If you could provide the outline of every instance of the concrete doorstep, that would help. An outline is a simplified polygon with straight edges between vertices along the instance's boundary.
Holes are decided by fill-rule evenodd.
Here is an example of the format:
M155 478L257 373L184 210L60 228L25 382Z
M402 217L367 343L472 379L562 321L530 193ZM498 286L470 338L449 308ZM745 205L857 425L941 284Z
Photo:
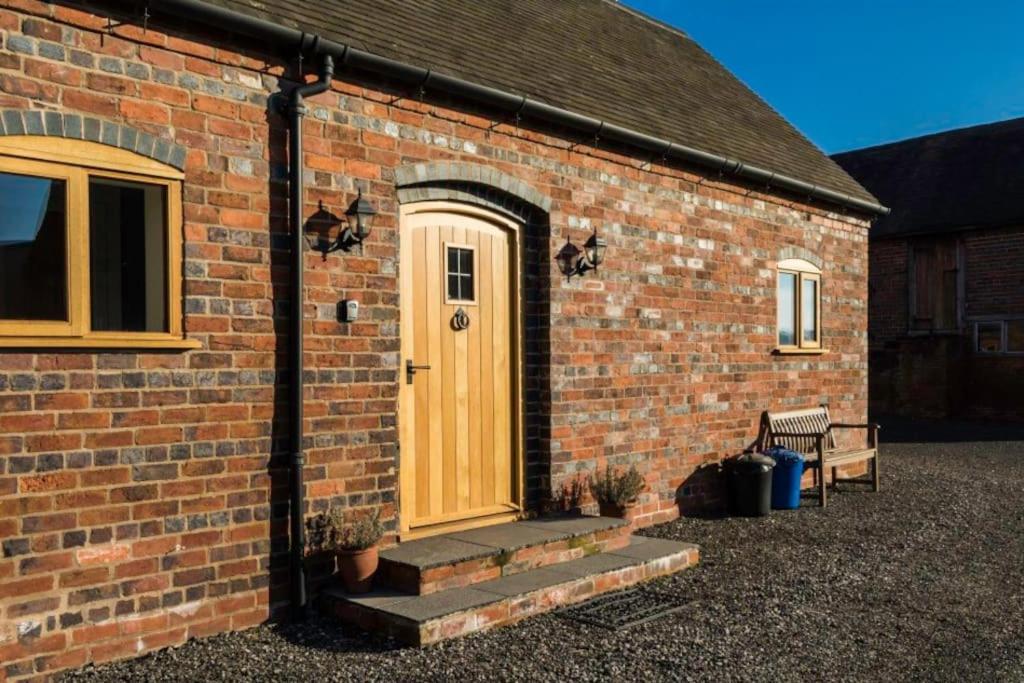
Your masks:
M625 546L531 569L470 585L419 595L388 588L361 595L350 595L339 589L327 590L321 597L321 608L327 613L369 631L383 633L407 644L422 646L507 624L611 591L625 588L697 565L700 549L694 544L635 536L630 536Z

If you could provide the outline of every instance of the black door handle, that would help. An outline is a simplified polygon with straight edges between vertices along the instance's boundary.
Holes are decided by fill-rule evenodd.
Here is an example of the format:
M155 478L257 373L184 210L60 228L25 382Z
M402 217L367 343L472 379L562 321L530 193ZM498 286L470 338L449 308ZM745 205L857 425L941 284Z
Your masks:
M431 370L431 365L414 365L412 359L407 359L406 364L406 378L407 384L413 384L413 377L418 370Z

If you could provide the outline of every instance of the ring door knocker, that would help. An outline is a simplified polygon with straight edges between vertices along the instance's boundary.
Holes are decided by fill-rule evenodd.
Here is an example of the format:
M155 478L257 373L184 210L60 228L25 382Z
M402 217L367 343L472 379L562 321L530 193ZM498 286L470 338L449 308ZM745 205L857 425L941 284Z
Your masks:
M452 319L452 328L458 331L467 329L470 324L470 320L467 314L461 306L456 311Z

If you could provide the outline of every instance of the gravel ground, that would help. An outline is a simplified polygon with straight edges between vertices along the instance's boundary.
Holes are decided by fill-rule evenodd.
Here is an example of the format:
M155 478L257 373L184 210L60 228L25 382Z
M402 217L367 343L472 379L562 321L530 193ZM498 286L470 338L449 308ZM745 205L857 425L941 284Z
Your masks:
M343 630L325 620L218 636L128 662L70 672L65 680L114 681L160 681L677 680L947 680L1024 681L1024 430L952 424L888 423L883 444L883 491L878 495L846 484L823 511L808 500L802 510L774 513L767 519L683 519L644 531L649 535L699 543L703 550L701 567L650 584L691 601L689 608L654 622L615 633L546 615L506 628L417 651ZM939 433L943 441L923 444L920 436Z

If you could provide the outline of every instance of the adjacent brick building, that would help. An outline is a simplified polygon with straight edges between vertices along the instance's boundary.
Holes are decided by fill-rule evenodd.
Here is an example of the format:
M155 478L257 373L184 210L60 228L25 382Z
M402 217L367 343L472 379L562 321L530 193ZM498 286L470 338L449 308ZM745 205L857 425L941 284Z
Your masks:
M3 200L36 221L33 228L0 222L0 251L19 279L0 278L0 475L0 672L13 679L136 654L272 619L289 601L289 327L288 123L279 108L304 72L312 74L328 39L431 70L418 84L376 72L373 60L352 48L338 63L328 91L308 97L304 122L305 180L304 397L305 515L339 504L356 515L380 508L395 544L421 513L403 506L402 472L417 455L401 445L400 401L408 381L401 279L429 269L401 239L403 222L420 206L511 227L517 252L503 262L471 231L446 238L510 281L508 345L473 362L467 405L482 405L476 378L486 366L508 385L510 411L467 431L468 443L496 434L517 466L503 475L516 516L554 507L576 478L606 464L636 464L647 481L636 524L651 524L720 502L716 463L753 442L762 410L829 403L834 419L862 423L867 412L867 231L876 200L684 35L611 2L345 3L317 14L298 2L264 3L266 15L229 0L213 4L309 31L295 45L269 45L234 27L184 20L159 2L144 17L122 4L0 0L0 154ZM779 303L777 266L819 271L820 313L812 320ZM378 211L370 233L357 247L326 251L358 191ZM554 258L568 239L580 246L596 231L609 245L599 268L566 278ZM522 98L519 108L486 107L453 76ZM500 321L466 299L470 334L494 336ZM658 153L625 144L627 128L663 141ZM341 300L360 303L356 321L339 322ZM559 111L596 117L589 133ZM585 34L589 50L582 56L565 48ZM800 338L779 345L779 315L788 331ZM497 297L483 282L467 291ZM413 280L409 292L435 291Z
M873 412L928 417L959 417L1020 420L1024 417L1020 380L1024 362L1024 194L1024 118L941 133L837 155L834 159L893 210L876 222L871 229L869 319L870 401Z

